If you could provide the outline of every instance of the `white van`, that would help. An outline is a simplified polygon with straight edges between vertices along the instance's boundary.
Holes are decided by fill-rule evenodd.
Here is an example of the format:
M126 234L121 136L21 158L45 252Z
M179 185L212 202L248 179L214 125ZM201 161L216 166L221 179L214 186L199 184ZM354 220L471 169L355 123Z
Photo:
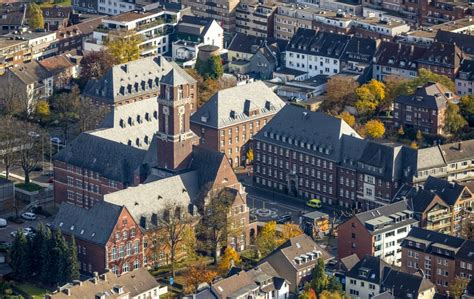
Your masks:
M7 225L7 220L2 218L0 218L0 228L6 227Z

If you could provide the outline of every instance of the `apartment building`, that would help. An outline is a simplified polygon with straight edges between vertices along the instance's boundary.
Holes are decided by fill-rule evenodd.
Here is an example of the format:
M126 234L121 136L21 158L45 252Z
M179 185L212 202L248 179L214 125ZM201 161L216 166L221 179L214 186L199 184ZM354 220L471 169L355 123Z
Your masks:
M224 153L233 167L237 167L246 164L247 160L247 154L250 148L249 142L285 104L274 92L261 81L254 82L226 89L219 91L213 96L195 113L191 116L191 128L200 138L200 145ZM258 89L258 93L254 92Z
M313 17L315 10L309 8L307 9L303 6L295 6L297 7L279 5L275 13L275 18L274 37L278 39L288 40L292 39L293 35L297 32L299 28L309 29L313 29Z
M54 230L59 228L67 239L75 238L80 269L81 272L91 274L95 272L103 273L108 269L113 273L117 275L126 273L140 268L144 266L143 259L143 238L141 230L130 214L126 207L111 204L104 202L100 202L90 209L83 209L75 205L67 203L62 203L51 227Z
M387 76L400 76L411 80L417 76L418 68L418 59L422 57L426 49L418 46L392 42L383 41L380 45L373 59L373 78L382 82Z
M412 227L417 226L418 222L414 217L406 200L398 202L357 214L342 224L338 228L338 258L343 258L356 253L360 259L367 255L378 257L388 264L399 266L401 265L401 249L400 244L410 231Z
M365 18L358 18L354 19L351 23L352 28L352 32L357 36L371 38L379 38L383 40L389 41L402 34L410 31L410 26L404 22L402 22L390 19L383 19L376 17L367 17Z
M457 100L460 98L440 84L431 82L417 88L414 94L409 96L402 95L397 97L394 102L394 126L397 128L411 129L431 134L443 134L445 125L446 111L449 101Z
M228 34L232 34L236 32L236 9L239 4L240 0L213 0L209 1L183 0L182 5L190 7L192 11L195 16L208 18L215 19L224 30L224 32Z
M345 285L346 295L350 298L370 299L371 298L409 298L430 299L434 297L435 293L435 286L428 280L419 275L405 273L398 270L393 266L376 257L366 255L351 268L346 274Z
M257 3L249 3L241 2L236 9L236 32L248 35L265 38L272 38L274 33L274 16L277 6L275 5L267 5L256 2Z
M285 59L286 67L292 69L308 73L310 77L317 75L331 75L339 73L341 68L340 61L341 57L346 46L350 39L349 36L334 33L322 32L317 32L311 29L299 29L288 44Z
M463 54L461 49L458 45L454 43L434 42L430 46L423 54L418 60L418 68L424 68L440 75L444 75L449 77L454 81L459 70L461 62L463 58Z
M472 184L461 184L454 182L449 182L443 179L432 177L430 175L424 184L415 187L404 185L397 194L396 200L403 198L409 201L410 209L414 211L416 217L420 222L419 227L455 236L459 236L462 230L462 223L468 219L474 205L474 196L472 190Z
M91 37L85 40L84 45L84 51L86 52L103 50L106 47L105 42L113 38L118 35L129 34L138 35L142 40L139 45L141 56L149 56L166 53L170 50L170 43L169 36L180 17L180 13L160 9L152 11L144 12L133 11L102 19L102 23L94 31Z
M458 74L455 80L456 89L456 93L461 96L474 94L474 60L463 59L460 66Z
M26 58L28 50L27 42L23 40L13 39L0 39L0 74L4 74L7 68L14 67L18 66L24 62Z
M472 241L420 228L413 228L405 239L401 242L402 252L402 270L409 273L413 273L423 271L425 277L431 280L439 293L445 293L454 280L457 275L463 272L463 276L471 280L474 273L473 271L474 257L472 253L473 243Z

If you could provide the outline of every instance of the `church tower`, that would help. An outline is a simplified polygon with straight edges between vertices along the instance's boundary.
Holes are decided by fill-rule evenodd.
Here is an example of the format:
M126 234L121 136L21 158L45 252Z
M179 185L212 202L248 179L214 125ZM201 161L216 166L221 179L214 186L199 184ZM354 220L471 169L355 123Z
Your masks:
M196 81L177 65L173 65L169 72L163 76L160 82L160 94L158 100L158 114L159 126L157 134L157 155L158 167L172 171L178 171L186 169L189 165L191 157L193 145L198 143L198 137L190 128L190 118L191 114L196 108L196 96L197 90Z

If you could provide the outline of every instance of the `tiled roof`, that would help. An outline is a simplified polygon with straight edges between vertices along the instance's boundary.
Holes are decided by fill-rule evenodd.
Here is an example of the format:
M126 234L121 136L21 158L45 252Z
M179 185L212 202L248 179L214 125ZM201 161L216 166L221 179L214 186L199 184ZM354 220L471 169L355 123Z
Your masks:
M92 18L90 18L83 21L81 23L70 26L64 28L60 28L57 33L58 39L60 39L70 37L74 35L80 34L87 35L92 33L102 22L103 16L95 16Z
M433 146L433 147L418 149L417 152L417 170L430 169L436 167L442 167L446 165L441 151L439 147L437 146Z
M410 274L386 267L383 274L382 287L385 289L391 290L392 295L396 298L417 298L421 292L423 292L429 289L434 289L434 284L428 279L424 278L420 275L414 274Z
M78 239L101 245L105 245L108 241L118 220L120 214L122 210L122 206L121 206L101 201L96 203L91 209L85 209L81 207L67 203L62 203L56 216L52 224L52 228L57 229L61 229L62 232L68 235L74 235L76 239Z
M437 232L417 227L413 227L410 231L407 237L402 241L401 245L402 247L413 248L420 251L425 251L423 252L438 254L438 250L442 254L447 257L453 258L465 241L465 239L460 238ZM417 244L423 244L420 246L414 246Z
M424 185L424 189L428 190L432 190L434 192L444 200L449 206L453 206L456 202L464 193L470 191L467 191L465 186L455 182L449 182L446 180L433 177L429 176ZM467 194L471 195L470 193Z
M261 81L255 81L255 82L226 89L217 92L191 117L191 122L215 128L221 128L241 122L247 121L254 119L259 118L277 113L285 104L274 92ZM257 110L258 114L254 116L250 114L251 110Z
M99 137L88 133L82 133L68 145L55 155L54 159L60 161L70 164L88 169L99 173L106 178L121 182L127 185L133 182L134 171L138 169L142 164L146 151Z
M64 55L56 55L58 56L53 56L39 61L39 64L45 68L48 71L55 75L60 73L66 70L67 69L74 67L74 64Z
M33 61L21 65L17 67L11 68L8 71L12 73L24 83L27 84L34 84L44 80L53 76L53 74L47 70L37 61L33 59Z
M297 32L294 34L287 47L287 51L302 53L305 53L311 55L335 58L340 58L342 55L350 39L350 36L320 31L316 32L315 30L309 29L299 28Z
M462 55L460 49L455 43L449 43L433 42L430 46L418 60L420 62L427 64L434 65L438 65L444 67L459 67Z
M69 18L69 17L72 12L72 7L68 6L62 7L64 6L55 6L51 7L42 7L41 9L43 13L43 17L46 19L51 18L62 18L66 19Z
M453 93L439 83L428 83L421 87L417 88L414 94L409 96L401 95L395 99L395 103L400 103L410 105L417 107L440 110L446 107L448 100L452 98ZM450 97L446 96L446 93L450 93Z
M435 38L436 41L447 44L456 44L465 54L474 55L474 36L467 34L451 32L447 31L439 30L436 35Z
M375 56L376 58L376 64L390 67L394 67L408 70L417 71L417 60L422 57L423 53L427 50L425 48L419 47L412 45L407 45L399 43L389 42L383 41L380 46Z
M377 257L367 255L361 259L358 263L354 265L351 270L345 275L350 278L354 278L370 282L377 284L381 284L384 273L384 268L389 268L386 270L391 270L390 265L381 259Z
M364 63L368 63L368 64L372 63L373 58L377 50L377 41L373 39L366 38L352 37L349 41L341 57L342 60L352 61Z

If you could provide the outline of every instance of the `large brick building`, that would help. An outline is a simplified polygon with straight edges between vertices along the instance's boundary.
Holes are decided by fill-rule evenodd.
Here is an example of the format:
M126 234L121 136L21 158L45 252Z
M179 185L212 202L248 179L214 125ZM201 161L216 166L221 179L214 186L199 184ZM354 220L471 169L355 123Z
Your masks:
M265 125L285 104L274 92L261 81L256 82L234 87L219 91L207 101L205 105L198 110L191 118L191 128L200 138L201 146L209 148L224 153L233 167L237 167L246 163L246 155L249 148L249 142Z
M440 233L420 228L413 228L405 239L401 244L402 250L402 270L409 273L413 273L422 270L426 278L430 279L435 285L438 292L445 293L453 282L456 276L464 277L468 279L472 279L474 273L473 268L474 260L474 256L472 252L474 245L473 241L455 237Z
M62 204L52 224L52 229L60 229L67 239L74 237L77 245L78 258L81 272L92 274L94 272L104 273L107 268L116 274L125 273L142 267L143 263L142 233L139 227L127 209L124 207L103 202L99 202L90 209L84 209L71 204Z
M365 255L369 255L379 257L387 263L400 266L401 262L401 253L400 242L406 237L413 226L417 226L418 221L414 217L406 201L400 201L395 203L357 214L342 224L338 226L338 258L343 258L356 253L361 260Z

